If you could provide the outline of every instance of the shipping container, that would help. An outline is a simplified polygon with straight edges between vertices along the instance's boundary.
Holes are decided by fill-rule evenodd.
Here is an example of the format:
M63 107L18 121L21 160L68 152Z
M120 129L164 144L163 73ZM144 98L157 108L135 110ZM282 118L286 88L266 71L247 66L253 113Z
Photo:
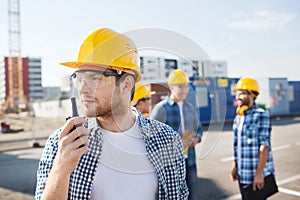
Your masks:
M289 113L289 103L288 86L288 82L287 78L260 78L259 77L258 82L260 89L260 93L258 97L257 98L256 103L261 106L266 108L270 115L271 116L288 115Z
M228 78L226 81L226 85L224 85L225 90L226 102L226 112L225 121L233 121L233 120L236 115L236 105L234 104L235 98L235 91L232 90L233 87L235 87L237 82L238 82L239 78Z
M236 108L234 104L235 96L235 92L231 89L236 86L236 84L240 78L200 78L191 77L190 89L186 100L195 105L199 110L199 117L202 124L217 123L232 121L236 114ZM255 102L261 107L267 110L271 116L287 115L291 113L300 113L300 81L288 82L287 78L259 78L257 79L260 89L260 93ZM159 84L151 84L151 91L156 91L152 96L152 102L153 106L164 98L170 94L167 83L163 83Z
M211 122L211 121L215 121L215 120L212 115L212 104L211 100L213 97L211 91L212 93L211 83L210 79L191 79L191 89L193 92L195 97L193 102L198 109L199 109L199 113L200 117L199 118L202 124L207 124Z
M290 98L289 107L289 112L292 114L300 114L300 81L290 81L288 82L289 86L289 100Z
M193 85L196 95L196 104L199 109L200 113L200 118L203 123L220 123L233 120L235 116L236 111L236 107L234 105L235 94L232 90L239 78L207 78L204 80L193 80Z

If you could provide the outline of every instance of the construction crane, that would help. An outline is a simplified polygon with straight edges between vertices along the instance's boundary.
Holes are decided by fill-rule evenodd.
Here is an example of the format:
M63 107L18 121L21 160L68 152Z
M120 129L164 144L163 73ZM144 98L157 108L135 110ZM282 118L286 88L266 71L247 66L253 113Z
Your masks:
M7 69L8 73L6 73L8 76L8 86L6 87L7 91L7 97L3 108L6 112L19 110L20 106L28 105L28 101L24 94L23 83L23 60L21 56L21 41L20 18L20 0L8 0L8 15L9 25L8 29L9 43L9 56L6 61L8 66Z
M8 14L9 24L8 22L9 28L8 27L9 33L9 50L10 56L20 57L21 55L21 39L20 34L21 36L20 23L20 4L19 0L8 0Z

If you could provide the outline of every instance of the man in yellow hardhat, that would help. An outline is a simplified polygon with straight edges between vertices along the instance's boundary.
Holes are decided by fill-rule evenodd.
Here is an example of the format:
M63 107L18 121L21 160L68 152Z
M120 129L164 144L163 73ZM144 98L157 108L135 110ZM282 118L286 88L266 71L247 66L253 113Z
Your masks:
M270 182L264 180L269 180L274 178L274 167L271 146L271 130L272 128L269 116L265 111L257 106L255 102L256 98L260 93L260 90L257 81L251 78L245 77L239 80L233 90L236 91L237 110L237 114L234 120L233 126L234 136L234 155L235 159L233 163L233 168L231 174L232 180L238 180L242 197L243 200L252 199L266 199L267 196L262 197L248 196L253 193L245 191L249 189L255 191L263 189Z
M197 187L197 177L196 160L195 145L201 141L202 133L202 128L201 124L199 120L199 114L196 107L186 101L189 89L189 79L187 75L180 69L176 69L169 74L168 81L168 85L171 92L170 96L155 105L151 112L151 118L152 118L167 124L170 126L181 135L183 143L185 149L186 161L186 180L189 188L190 194L189 199L197 199L197 191L199 190Z
M84 110L84 117L74 117L68 120L65 125L50 135L40 161L37 174L37 182L35 199L141 199L145 200L162 199L187 199L188 193L185 178L185 166L183 150L181 139L176 132L169 127L154 120L144 117L131 106L131 99L134 92L134 84L142 79L139 66L139 57L135 45L129 37L106 28L94 31L86 38L80 48L77 61L61 63L76 70L72 76L73 84L77 91Z
M134 96L131 102L132 102L132 105L138 110L146 117L149 117L149 113L151 109L152 105L151 104L151 93L149 89L144 85L140 83L137 83L135 86L135 91Z

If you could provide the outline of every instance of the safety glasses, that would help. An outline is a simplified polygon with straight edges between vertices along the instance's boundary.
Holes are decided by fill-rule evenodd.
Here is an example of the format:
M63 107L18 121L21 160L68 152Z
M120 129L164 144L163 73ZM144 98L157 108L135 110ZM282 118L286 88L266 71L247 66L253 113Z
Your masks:
M147 101L152 99L149 97L145 97L143 98L142 98L138 101Z
M111 84L111 76L118 76L122 75L116 71L108 71L88 70L76 70L71 76L72 81L75 88L81 88L84 84L90 88L93 89L97 88L102 85L106 85Z
M244 95L248 95L251 93L248 91L236 91L236 96Z

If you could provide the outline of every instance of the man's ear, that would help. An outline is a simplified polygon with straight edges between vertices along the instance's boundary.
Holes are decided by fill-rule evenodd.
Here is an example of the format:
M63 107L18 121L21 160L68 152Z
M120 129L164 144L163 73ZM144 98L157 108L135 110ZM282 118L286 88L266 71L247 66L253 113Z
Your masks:
M256 97L256 95L252 93L250 93L251 98L253 102L255 101Z
M133 88L135 84L135 81L133 77L129 75L130 76L127 76L123 82L122 87L123 90L128 90L131 94L131 91Z

